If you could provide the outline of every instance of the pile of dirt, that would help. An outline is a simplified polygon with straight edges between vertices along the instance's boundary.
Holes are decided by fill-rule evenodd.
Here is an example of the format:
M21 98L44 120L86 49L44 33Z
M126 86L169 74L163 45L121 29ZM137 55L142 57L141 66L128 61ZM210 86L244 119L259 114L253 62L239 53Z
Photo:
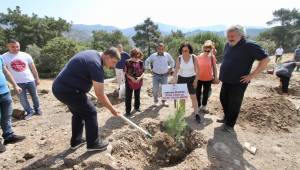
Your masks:
M135 130L131 129L125 129L115 134L114 138L114 142L111 153L112 156L117 158L126 168L134 168L147 169L174 166L185 160L186 156L190 154L194 149L203 147L207 143L201 133L194 131L189 128L186 129L184 133L184 139L181 145L177 144L175 140L170 136L164 132L162 122L151 121L140 125L153 134L153 139L147 139L139 132ZM130 161L130 164L125 163Z
M242 107L240 115L239 122L242 126L245 125L250 125L257 128L262 129L270 129L276 131L285 131L290 132L289 128L293 127L300 123L300 115L295 106L295 105L285 98L281 96L268 96L270 97L265 97L257 99L255 98L246 98Z

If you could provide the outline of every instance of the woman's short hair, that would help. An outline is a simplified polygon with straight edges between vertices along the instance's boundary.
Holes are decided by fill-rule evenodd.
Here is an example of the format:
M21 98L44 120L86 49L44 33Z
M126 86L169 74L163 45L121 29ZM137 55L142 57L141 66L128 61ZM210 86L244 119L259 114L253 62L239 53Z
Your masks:
M206 40L203 45L202 48L203 51L206 47L207 48L213 49L214 48L214 44L213 41L209 40Z
M182 43L181 44L178 50L179 54L182 55L182 50L185 46L186 47L189 49L189 53L192 54L193 54L193 48L190 43L189 43L186 41Z
M138 48L133 48L130 53L130 57L132 58L136 58L143 59L143 55L142 51Z
M115 58L119 60L120 60L121 56L120 58L120 54L117 48L113 47L112 47L108 49L103 52L104 54L110 56L111 58Z

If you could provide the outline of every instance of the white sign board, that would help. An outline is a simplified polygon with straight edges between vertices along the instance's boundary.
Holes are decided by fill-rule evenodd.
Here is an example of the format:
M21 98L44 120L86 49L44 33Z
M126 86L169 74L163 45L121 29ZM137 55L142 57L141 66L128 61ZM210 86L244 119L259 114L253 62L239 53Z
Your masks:
M183 99L187 99L189 96L187 85L188 84L164 84L166 85L162 85L162 99L165 100L172 100Z

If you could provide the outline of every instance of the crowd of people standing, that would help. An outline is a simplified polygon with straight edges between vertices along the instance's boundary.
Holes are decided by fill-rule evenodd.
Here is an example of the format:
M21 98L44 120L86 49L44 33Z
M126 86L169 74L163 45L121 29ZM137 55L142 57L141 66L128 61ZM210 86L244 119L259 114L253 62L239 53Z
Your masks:
M195 54L192 45L187 41L182 43L178 48L178 56L172 56L167 52L163 43L157 45L156 52L152 54L145 60L142 51L138 48L133 48L129 53L125 53L121 44L101 52L94 50L81 51L72 57L54 80L52 90L55 97L67 106L72 114L72 136L70 141L71 149L75 149L86 143L88 151L101 151L107 148L108 142L99 137L98 127L97 112L87 93L93 88L100 103L114 115L124 114L129 117L133 114L132 109L132 99L134 95L134 112L141 112L140 105L140 96L143 85L143 78L146 70L150 71L152 76L153 106L170 106L166 100L159 100L161 86L168 83L169 76L173 84L186 84L193 108L193 114L197 123L203 123L203 116L206 111L213 85L221 82L220 101L225 115L216 121L222 124L224 132L233 132L240 110L244 95L249 83L266 68L270 60L264 49L253 41L247 39L243 27L236 25L229 28L226 33L227 39L219 72L217 65L217 52L214 42L210 40L204 41L201 54ZM38 73L35 67L32 57L28 54L20 51L20 45L18 41L12 40L7 43L9 51L0 58L0 84L1 118L1 128L3 132L4 145L21 141L26 137L14 134L11 123L12 111L12 101L10 92L6 83L6 79L11 83L20 98L20 102L26 113L25 120L29 119L35 115L43 115L39 102L39 98L37 94L37 87L40 83ZM122 113L112 105L104 91L104 68L115 68L118 88L124 90L124 99L123 93L119 92L119 98L125 100L125 111ZM289 71L295 68L299 69L300 51L299 46L295 53L295 59L290 64L282 65ZM290 75L288 79L277 71L276 75L280 77L281 85L286 94ZM276 50L276 62L281 56L284 50ZM33 100L33 109L29 103L27 97L27 91ZM257 66L252 69L253 61L258 61ZM0 151L4 152L5 148L0 142ZM85 127L86 139L81 138Z

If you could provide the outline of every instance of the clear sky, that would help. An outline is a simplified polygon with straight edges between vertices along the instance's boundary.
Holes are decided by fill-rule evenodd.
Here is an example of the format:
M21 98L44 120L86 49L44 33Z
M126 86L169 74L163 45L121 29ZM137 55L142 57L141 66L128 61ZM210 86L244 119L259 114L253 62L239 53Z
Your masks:
M247 26L266 26L266 22L272 19L272 12L277 9L282 8L296 8L300 9L300 0L0 0L0 12L6 12L6 8L15 8L16 5L20 6L23 12L29 14L35 13L41 16L46 16L60 17L77 24L95 24L110 25L122 28L130 27L142 22L145 18L150 17L156 22L160 22L164 23L188 28L200 26L221 25L226 25L239 24Z

